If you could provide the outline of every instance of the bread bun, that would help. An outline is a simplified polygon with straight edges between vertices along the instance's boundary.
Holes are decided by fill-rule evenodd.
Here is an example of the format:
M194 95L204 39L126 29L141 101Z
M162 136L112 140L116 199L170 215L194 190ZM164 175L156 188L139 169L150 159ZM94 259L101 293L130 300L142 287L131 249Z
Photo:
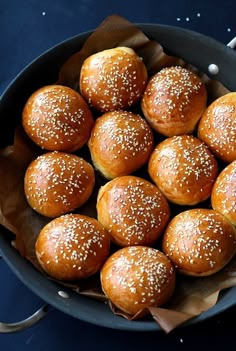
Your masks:
M162 247L163 251L169 258L180 273L193 276L209 276L223 268L234 256L236 252L236 230L232 225L223 215L212 209L192 209L183 212L174 217L169 223L163 236Z
M155 74L149 81L146 87L141 103L142 110L147 120L154 130L163 135L169 137L177 135L192 133L196 125L206 108L207 94L205 86L202 80L193 72L185 68L178 66L164 68Z
M89 217L77 214L66 214L51 221L43 227L38 236L35 247L36 255L41 266L46 273L52 277L59 280L74 280L87 278L99 271L109 254L110 246L109 236L98 221Z
M72 152L81 148L88 140L94 121L89 107L83 97L71 88L59 85L49 85L39 89L30 96L24 107L22 117L22 123L25 131L30 138L38 145L42 148L51 151L56 151Z
M198 137L206 143L214 154L219 158L225 162L229 163L236 160L236 92L232 92L225 95L212 102L205 112L200 120L198 127Z
M236 161L234 161L231 163L221 171L216 180L213 187L211 197L211 203L213 208L224 215L235 227L236 225Z
M100 223L106 228L110 235L113 242L120 246L142 245L146 246L150 246L155 243L162 233L170 217L170 211L168 202L157 187L144 179L134 176L123 176L112 180L100 188L97 199L97 217Z
M116 307L128 314L133 315L147 307L164 305L170 298L174 291L176 278L174 268L169 260L163 253L156 249L143 246L130 246L119 250L109 257L102 268L100 275L102 288L105 294Z
M153 149L153 135L151 129L145 120L141 117L131 112L119 110L103 114L102 116L97 119L91 133L88 143L93 163L96 169L98 169L103 176L108 179L112 179L119 176L131 174L146 163Z
M83 62L80 74L80 92L92 107L102 112L105 112L118 109L125 109L135 104L141 97L146 85L147 79L147 71L145 65L140 57L135 52L133 49L126 47L118 47L101 51L90 56Z
M218 167L216 159L208 149L206 145L198 139L189 135L181 135L168 138L157 145L152 154L149 160L148 171L151 178L167 198L171 202L181 205L195 205L205 200L210 197L213 184L217 176Z
M91 194L95 183L95 177L93 167L83 159L75 155L62 152L49 152L39 156L30 163L25 173L24 182L24 189L26 198L29 204L34 210L43 215L49 217L56 217L66 213L72 211L81 206L87 201Z

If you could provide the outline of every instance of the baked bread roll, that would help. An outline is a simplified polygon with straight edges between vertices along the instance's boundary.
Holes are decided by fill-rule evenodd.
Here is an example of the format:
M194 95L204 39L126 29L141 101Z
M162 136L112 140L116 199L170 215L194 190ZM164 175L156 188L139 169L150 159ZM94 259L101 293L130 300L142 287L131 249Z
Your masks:
M133 315L145 308L152 306L159 306L165 304L170 298L174 291L176 278L174 268L170 261L163 253L156 249L143 246L130 246L117 251L108 258L101 270L101 285L105 294L116 307L128 314Z
M109 254L110 246L109 236L98 221L89 217L77 214L66 214L51 221L43 227L38 236L35 247L36 255L40 265L45 272L52 277L59 280L74 280L87 278L99 271Z
M159 188L169 201L181 205L195 205L209 198L211 194L213 184L217 176L218 168L217 161L205 144L198 139L190 135L181 135L168 138L158 144L151 155L148 165L148 171L151 178Z
M236 161L234 161L226 166L221 172L218 176L215 182L212 190L211 199L211 203L213 208L224 215L235 227L236 225Z
M49 152L39 156L30 163L25 173L24 182L24 189L26 198L29 204L34 210L43 215L49 217L56 217L66 213L72 211L81 206L88 200L94 188L95 178L93 167L82 158L72 154L54 151L55 152Z
M97 217L99 221L109 233L112 241L118 245L124 247L124 246L139 245L150 246L155 243L162 233L170 217L170 211L168 202L156 186L144 179L134 176L125 176L115 178L100 188L97 199Z
M169 223L163 236L162 245L163 252L167 255L179 272L186 275L197 276L208 276L221 270L234 256L236 252L236 231L232 224L221 214L214 210L210 209L192 209L183 212L174 217Z
M69 87L58 85L49 85L39 89L30 96L24 107L22 117L22 123L25 131L30 138L38 145L42 148L51 151L56 151L72 152L81 148L88 140L94 122L92 114L87 103L81 95Z
M159 133L168 137L176 135L187 134L192 133L196 126L196 125L206 108L207 96L207 92L203 81L193 72L185 68L178 66L164 68L155 74L149 81L146 87L141 103L142 110L147 120L153 129Z
M140 98L145 88L148 77L146 67L141 58L137 55L133 49L126 47L115 47L117 48L108 49L94 54L85 59L82 65L80 75L80 92L92 107L102 112L105 112L118 109L125 109L135 104Z
M236 92L232 92L225 95L212 102L205 112L200 120L198 127L198 137L205 142L214 154L219 158L225 162L229 163L236 160Z
M128 111L117 110L110 112L104 114L96 120L95 124L92 130L88 145L93 163L94 167L107 179L112 179L116 177L131 174L146 163L153 149L153 134L147 122L140 116Z

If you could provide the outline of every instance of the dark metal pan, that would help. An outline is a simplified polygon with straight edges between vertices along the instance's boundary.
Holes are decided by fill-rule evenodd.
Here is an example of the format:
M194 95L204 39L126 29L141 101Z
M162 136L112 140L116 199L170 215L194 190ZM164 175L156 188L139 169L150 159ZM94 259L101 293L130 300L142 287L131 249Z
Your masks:
M45 305L32 316L22 322L11 324L0 323L0 332L11 332L21 330L32 325L47 314L47 306L52 306L80 320L114 329L140 331L156 331L161 330L155 321L129 321L112 313L107 305L77 294L46 278L27 261L21 257L17 251L11 246L12 235L1 226L0 231L0 245L1 255L20 280L37 295L45 301ZM236 80L233 73L236 69L236 53L232 49L235 45L235 38L231 41L230 45L226 46L210 38L195 32L171 26L152 24L137 24L147 36L158 41L166 49L174 55L181 57L186 61L192 64L202 71L219 80L230 90L236 91ZM28 96L40 86L48 84L57 79L58 70L64 62L68 58L80 48L91 32L85 32L61 43L48 51L35 60L20 73L5 91L0 100L0 115L6 124L6 128L0 132L1 147L8 145L13 135L15 122L14 116L18 116ZM226 290L214 307L188 322L187 325L198 323L222 312L236 304L236 287Z

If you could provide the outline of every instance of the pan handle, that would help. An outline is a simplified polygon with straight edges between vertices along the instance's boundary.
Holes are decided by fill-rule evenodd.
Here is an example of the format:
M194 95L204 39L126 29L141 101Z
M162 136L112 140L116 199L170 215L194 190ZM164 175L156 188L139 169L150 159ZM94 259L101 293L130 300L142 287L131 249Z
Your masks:
M236 37L235 37L226 45L232 48L233 49L235 49L236 47Z
M6 323L0 322L0 333L10 333L22 331L33 326L43 318L47 315L49 307L48 305L44 305L32 315L29 317L25 319L18 322L12 323Z
M34 325L47 315L47 314L49 310L49 305L46 304L43 306L34 313L34 314L27 318L18 322L12 323L8 323L0 322L0 333L9 333L18 332L33 326ZM0 255L0 261L2 258L1 253Z

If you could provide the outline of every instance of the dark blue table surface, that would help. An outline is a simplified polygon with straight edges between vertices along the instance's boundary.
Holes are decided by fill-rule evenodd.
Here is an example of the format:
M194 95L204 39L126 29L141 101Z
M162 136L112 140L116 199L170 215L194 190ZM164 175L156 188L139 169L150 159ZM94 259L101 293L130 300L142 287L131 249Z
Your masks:
M54 0L50 1L46 0L0 0L0 94L20 71L35 58L54 45L74 35L97 27L107 15L118 14L133 22L140 23L158 23L178 26L194 30L214 38L226 44L236 35L236 0L212 1L200 0L195 2L187 0L176 1L172 0L161 1L149 0L140 1L136 0ZM31 328L22 332L8 335L0 334L0 351L70 350L132 350L145 348L185 350L206 349L220 350L228 345L234 348L236 344L235 331L235 307L213 318L195 326L177 329L167 335L161 332L155 333L145 333L127 332L107 329L82 322L56 310L52 310L47 317ZM11 322L26 318L40 307L44 302L21 283L4 261L0 259L0 321Z

